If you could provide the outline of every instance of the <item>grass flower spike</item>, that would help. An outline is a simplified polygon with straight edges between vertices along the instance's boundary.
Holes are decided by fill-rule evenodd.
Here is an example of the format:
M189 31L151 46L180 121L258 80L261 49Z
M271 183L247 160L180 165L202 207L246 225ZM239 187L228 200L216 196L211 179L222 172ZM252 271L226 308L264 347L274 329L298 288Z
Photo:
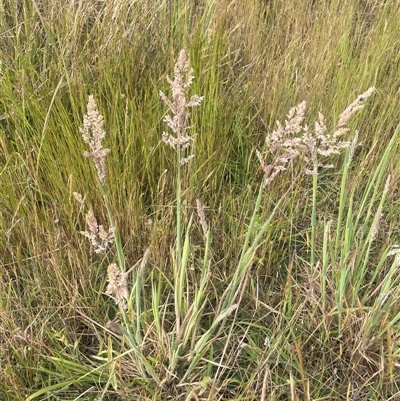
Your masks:
M188 57L185 50L181 50L177 61L174 68L174 81L167 77L169 83L172 91L172 101L160 90L160 98L165 102L174 116L168 115L163 119L175 135L175 136L165 132L162 135L162 140L174 149L179 153L189 147L194 137L186 134L188 119L190 115L188 109L192 107L199 106L204 97L196 95L191 96L189 100L185 97L185 91L191 84L194 78L193 70L190 66ZM188 163L194 156L190 155L185 158L179 158L180 166Z
M112 227L108 230L105 229L103 225L99 225L96 218L91 210L89 210L86 215L86 220L89 230L87 231L82 231L81 234L87 237L90 241L92 245L95 249L94 253L104 253L115 240L115 229L116 228Z
M98 224L97 220L92 210L89 210L86 214L86 222L88 226L88 230L79 232L83 235L88 238L94 248L94 252L98 254L106 252L109 247L115 240L115 227L110 227L107 231L102 224ZM75 198L80 204L83 209L85 206L84 198L80 193L74 192L73 194Z
M340 140L341 136L350 130L345 126L358 110L362 109L366 100L372 95L375 88L371 87L364 93L358 96L356 100L348 106L340 116L339 121L333 133L329 134L326 128L324 115L319 112L318 119L314 124L313 130L304 122L306 107L306 102L304 101L291 109L284 124L277 121L277 128L270 134L266 135L266 143L269 153L274 156L274 160L272 164L267 163L261 152L257 151L257 155L265 175L266 184L271 183L280 171L286 170L286 165L288 161L300 157L307 163L307 168L303 171L307 174L314 175L318 173L318 168L331 168L334 166L329 163L320 163L320 158L328 158L334 155L338 155L342 149L351 146L356 146L352 142Z
M350 120L357 111L361 110L364 106L366 100L371 96L375 89L374 87L370 87L367 91L357 97L357 99L346 108L342 113L339 118L339 121L337 125L337 129L344 127Z
M85 152L84 155L89 158L93 159L97 172L100 183L104 186L106 177L106 163L105 161L106 157L110 151L109 149L104 149L102 145L102 141L105 136L103 116L99 113L97 105L93 95L90 95L87 107L87 113L84 117L83 127L80 128L84 140L90 147L92 152Z
M109 284L108 285L105 293L113 298L118 305L126 309L126 299L128 298L127 277L128 273L122 273L117 264L113 263L108 266L107 272L108 274L108 280Z
M207 221L205 215L204 208L200 200L198 199L196 199L197 214L198 214L200 225L201 225L204 236L206 236L208 231L209 230Z

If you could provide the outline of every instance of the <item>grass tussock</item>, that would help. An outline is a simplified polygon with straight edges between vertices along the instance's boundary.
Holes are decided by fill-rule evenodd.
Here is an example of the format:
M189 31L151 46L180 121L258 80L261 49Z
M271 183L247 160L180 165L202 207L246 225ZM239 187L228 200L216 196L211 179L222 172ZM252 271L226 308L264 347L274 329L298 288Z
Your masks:
M399 396L400 343L398 194L399 74L398 2L356 1L161 1L24 1L0 3L1 46L0 51L0 400L335 400L396 400Z

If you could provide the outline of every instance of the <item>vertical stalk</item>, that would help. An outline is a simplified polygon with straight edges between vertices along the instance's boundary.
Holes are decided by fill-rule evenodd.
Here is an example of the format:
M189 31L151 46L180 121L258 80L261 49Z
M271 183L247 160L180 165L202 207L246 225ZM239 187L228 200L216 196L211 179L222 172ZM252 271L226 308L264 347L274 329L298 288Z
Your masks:
M336 228L336 234L334 250L334 257L331 263L336 263L337 261L338 252L340 248L340 241L342 237L342 229L341 229L346 199L346 186L348 177L348 173L351 162L352 157L351 156L356 145L354 140L352 146L346 149L346 153L345 157L344 168L342 176L341 183L339 207L339 211Z
M182 226L181 193L181 151L178 146L177 153L177 172L176 195L176 199L177 203L176 208L176 230L177 234L176 241L176 265L174 274L175 278L175 303L176 325L176 341L179 342L180 334L180 317L181 309L180 304L182 300L182 289L180 286L180 278L182 266Z
M312 229L311 236L311 255L310 260L311 270L313 273L315 266L315 244L316 222L316 212L317 196L318 174L318 162L316 157L314 157L313 165L313 194L312 205L311 228Z

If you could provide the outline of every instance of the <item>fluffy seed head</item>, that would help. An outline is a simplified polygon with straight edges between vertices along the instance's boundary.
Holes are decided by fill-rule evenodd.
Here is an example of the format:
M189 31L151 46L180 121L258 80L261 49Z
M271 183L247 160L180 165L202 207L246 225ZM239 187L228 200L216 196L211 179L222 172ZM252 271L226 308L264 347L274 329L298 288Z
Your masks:
M196 199L197 212L199 219L200 224L202 228L204 236L206 236L208 231L208 226L207 221L205 215L204 208L200 200L198 199Z
M171 115L167 115L164 120L173 133L173 135L165 132L162 135L162 141L176 150L182 151L188 148L193 141L194 137L186 134L189 128L188 121L190 114L189 109L193 107L199 106L203 99L202 96L194 95L187 99L186 90L192 84L194 77L193 70L190 66L189 58L184 50L181 50L174 68L174 79L166 78L170 85L172 96L170 100L164 93L160 91L160 96L163 101L171 111ZM193 157L193 155L189 155L180 161L181 165L188 163Z
M98 254L106 252L106 251L115 240L115 229L116 228L112 227L108 230L105 229L103 225L99 225L96 218L91 210L89 210L86 215L86 220L88 227L88 231L81 231L81 234L88 238L94 248L94 252Z
M258 151L256 153L265 175L265 185L270 184L280 172L286 169L285 165L291 160L299 157L305 161L307 165L304 171L307 174L313 175L317 174L318 168L332 168L334 164L328 163L321 163L320 159L326 159L339 154L343 148L351 147L352 156L357 142L358 134L356 132L356 138L351 142L341 140L342 135L349 131L346 125L354 114L359 110L363 108L366 100L372 95L375 88L371 87L346 108L339 118L339 121L333 133L328 132L323 114L319 113L318 119L314 124L313 129L309 128L307 124L304 124L306 105L304 101L289 111L287 118L284 124L277 122L277 128L265 138L269 153L274 156L274 161L270 163L266 163L266 158Z
M357 97L357 99L348 106L342 113L339 117L339 121L336 128L340 128L346 125L356 112L364 107L365 101L371 96L375 89L374 87L370 87L367 91Z
M99 113L97 105L93 95L90 95L87 106L87 112L84 118L83 126L80 129L84 141L91 147L91 152L85 152L84 155L89 158L93 159L97 172L98 177L102 185L105 185L106 173L106 157L110 151L109 149L104 149L102 145L102 141L105 136L103 116Z
M123 273L120 269L117 264L114 263L109 265L107 270L108 276L108 280L109 284L108 285L105 293L114 299L117 304L126 309L126 299L128 298L127 277L127 273Z

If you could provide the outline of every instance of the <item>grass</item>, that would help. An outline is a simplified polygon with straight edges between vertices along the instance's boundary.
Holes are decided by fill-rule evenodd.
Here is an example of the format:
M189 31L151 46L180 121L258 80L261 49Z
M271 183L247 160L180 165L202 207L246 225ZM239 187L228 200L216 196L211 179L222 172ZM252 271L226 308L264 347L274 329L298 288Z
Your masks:
M0 3L1 48L0 74L0 400L215 400L394 400L399 397L400 335L398 225L399 76L398 2L354 1L307 2L261 1L93 1L24 1ZM281 154L271 154L264 140L284 121L289 110L305 100L308 105L303 119L312 131L321 111L329 134L335 132L342 111L370 86L376 89L349 123L341 140L351 142L359 129L359 146L346 148L326 161L335 168L317 168L318 175L304 175L307 162L303 154L287 163L267 187L257 151L266 165L276 166ZM169 100L173 91L165 77L173 78L175 64L181 48L186 50L195 77L185 96L204 96L180 132L194 137L187 155L170 148L162 140L163 131L180 136L169 129L163 119L172 112L159 96L161 90ZM103 148L108 148L106 181L100 182L95 164L83 154L90 150L80 134L91 93L104 120ZM115 226L115 243L99 254L81 232L90 232L85 218L89 209L106 232ZM110 266L116 263L119 283L113 287ZM195 158L180 168L180 160L193 152ZM75 191L83 195L82 204L74 198Z

